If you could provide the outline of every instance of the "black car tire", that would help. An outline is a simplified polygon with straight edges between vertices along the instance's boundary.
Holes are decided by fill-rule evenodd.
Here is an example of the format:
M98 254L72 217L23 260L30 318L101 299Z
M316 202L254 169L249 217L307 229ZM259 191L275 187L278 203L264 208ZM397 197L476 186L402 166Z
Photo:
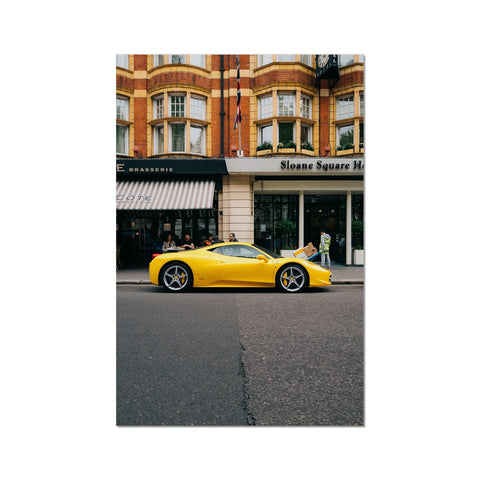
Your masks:
M160 273L160 283L166 291L174 293L187 291L193 284L193 275L191 269L185 264L181 262L170 262L163 267Z
M307 271L300 265L291 263L281 267L277 275L277 286L281 291L289 293L298 293L309 287L309 279Z

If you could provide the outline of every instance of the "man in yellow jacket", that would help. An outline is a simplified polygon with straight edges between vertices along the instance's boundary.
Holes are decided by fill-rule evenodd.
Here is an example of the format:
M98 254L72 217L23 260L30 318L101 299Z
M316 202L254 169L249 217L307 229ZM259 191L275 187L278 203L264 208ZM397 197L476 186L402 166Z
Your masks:
M321 230L321 235L320 239L319 252L321 255L321 267L325 268L325 259L327 263L327 269L330 270L331 263L330 261L329 250L331 239L330 235L323 230Z

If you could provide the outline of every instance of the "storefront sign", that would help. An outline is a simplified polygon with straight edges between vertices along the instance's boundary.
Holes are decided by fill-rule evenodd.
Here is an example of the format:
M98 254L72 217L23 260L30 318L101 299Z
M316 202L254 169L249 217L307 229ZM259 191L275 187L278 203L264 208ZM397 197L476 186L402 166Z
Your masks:
M117 174L157 175L160 174L219 174L223 175L227 174L225 160L216 158L212 159L145 159L117 159L117 163L116 170Z
M320 170L327 171L335 171L362 170L363 172L364 166L362 160L346 160L342 161L329 159L330 160L318 160L315 162L308 162L289 160L281 160L280 165L281 170L293 171L291 170L300 171L316 171Z

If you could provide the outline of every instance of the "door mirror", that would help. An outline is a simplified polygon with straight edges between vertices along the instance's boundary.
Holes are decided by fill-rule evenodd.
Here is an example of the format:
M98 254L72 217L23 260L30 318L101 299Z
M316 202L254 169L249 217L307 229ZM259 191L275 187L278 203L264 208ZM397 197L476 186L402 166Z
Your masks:
M263 254L259 254L257 257L258 260L261 260L265 262L268 262L268 258L264 255Z

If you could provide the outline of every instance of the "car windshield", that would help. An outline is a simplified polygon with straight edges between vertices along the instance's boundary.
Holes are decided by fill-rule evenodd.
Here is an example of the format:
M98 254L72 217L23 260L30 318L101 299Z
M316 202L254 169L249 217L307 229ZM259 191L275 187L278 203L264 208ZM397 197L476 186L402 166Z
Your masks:
M279 255L261 246L255 245L254 244L255 248L256 248L260 250L266 254L274 258L282 258L281 255Z

